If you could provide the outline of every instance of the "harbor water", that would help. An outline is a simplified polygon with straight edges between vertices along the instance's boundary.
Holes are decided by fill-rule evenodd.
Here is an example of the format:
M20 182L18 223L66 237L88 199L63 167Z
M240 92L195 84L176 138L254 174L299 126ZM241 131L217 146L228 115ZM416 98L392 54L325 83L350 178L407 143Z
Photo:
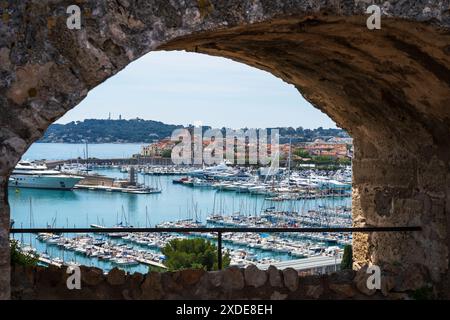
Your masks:
M139 182L162 189L162 193L150 194L138 194L77 189L66 191L22 188L18 189L10 188L9 197L12 218L16 227L88 227L93 224L111 227L118 225L140 227L150 227L161 223L189 219L196 220L206 224L206 218L212 214L228 215L237 214L248 216L258 216L268 208L275 207L277 211L293 211L301 213L322 208L351 207L351 197L333 197L272 202L265 199L263 195L216 190L211 188L191 187L171 182L181 176L147 175L138 173ZM37 239L35 235L17 235L15 239L36 248L38 252L47 254L53 258L57 257L67 262L71 261L85 265L99 267L107 271L116 266L112 262L86 256ZM63 144L62 149L54 144L38 144L32 146L28 152L28 159L64 159L77 157L74 145ZM243 249L260 259L271 258L278 260L294 259L290 254L245 247L231 243L224 243L225 248L234 250ZM113 144L117 148L113 150L108 146L104 145L97 150L98 158L129 156L138 151L138 145L126 145ZM96 168L93 172L109 177L126 179L129 175L121 172L119 168ZM150 248L122 239L115 239L112 243L126 245L133 249L150 251L156 255L161 254L157 248ZM143 264L121 267L130 272L146 272L149 268ZM97 240L112 240L100 235L94 235ZM102 154L102 148L110 150ZM93 145L90 150L94 151L97 145ZM51 148L57 148L52 154ZM120 156L120 152L126 153Z

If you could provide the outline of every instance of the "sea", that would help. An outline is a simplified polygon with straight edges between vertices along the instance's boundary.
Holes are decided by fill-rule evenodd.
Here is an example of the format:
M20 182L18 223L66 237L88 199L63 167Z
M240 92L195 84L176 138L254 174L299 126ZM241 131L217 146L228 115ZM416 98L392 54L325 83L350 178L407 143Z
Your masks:
M213 213L228 214L236 213L256 215L269 207L275 206L273 202L266 201L264 197L205 188L193 188L171 182L178 176L152 176L139 174L138 179L145 184L161 188L162 192L158 194L133 194L84 190L60 191L56 190L22 189L17 190L10 188L9 199L11 210L11 217L15 222L15 227L89 227L92 223L110 227L120 224L138 227L149 227L162 222L186 219L194 219L205 222L207 216ZM22 158L31 160L46 159L67 159L82 156L85 145L69 144L37 143L32 145ZM113 267L112 263L87 258L38 241L32 235L15 235L16 239L29 242L41 252L45 252L54 257L58 256L67 261L77 261L85 265L97 266L107 271ZM89 156L100 158L115 158L128 157L140 151L140 144L89 144ZM294 201L276 202L277 209L298 211L316 209L320 206L350 206L351 198L329 198L325 199L309 199ZM127 173L121 173L118 168L94 169L98 173L106 176L118 178L127 178ZM258 257L269 256L283 260L290 259L289 255L255 251ZM125 267L128 272L146 272L148 268L142 265Z
M27 160L61 160L81 158L86 158L86 144L58 143L33 143L23 156L22 159ZM102 159L119 158L127 158L140 152L141 148L144 144L130 143L104 143L100 144L88 144L88 156L94 158Z

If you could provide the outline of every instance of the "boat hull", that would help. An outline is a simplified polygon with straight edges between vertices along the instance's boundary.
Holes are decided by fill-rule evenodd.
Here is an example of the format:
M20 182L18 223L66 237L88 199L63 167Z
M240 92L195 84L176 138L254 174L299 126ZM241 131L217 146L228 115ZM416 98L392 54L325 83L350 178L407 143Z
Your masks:
M72 190L79 181L83 179L82 177L62 176L49 176L27 175L22 175L18 174L16 175L12 175L9 183L9 187L20 188L32 188L41 189Z

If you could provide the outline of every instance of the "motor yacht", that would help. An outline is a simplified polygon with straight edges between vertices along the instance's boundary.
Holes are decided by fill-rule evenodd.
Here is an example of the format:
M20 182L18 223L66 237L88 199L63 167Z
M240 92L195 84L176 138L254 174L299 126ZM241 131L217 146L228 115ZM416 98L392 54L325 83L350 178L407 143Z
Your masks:
M15 167L9 180L9 187L24 188L54 189L67 190L71 190L84 177L61 173L60 171L53 170L49 170L45 164L38 164L27 161L20 161Z

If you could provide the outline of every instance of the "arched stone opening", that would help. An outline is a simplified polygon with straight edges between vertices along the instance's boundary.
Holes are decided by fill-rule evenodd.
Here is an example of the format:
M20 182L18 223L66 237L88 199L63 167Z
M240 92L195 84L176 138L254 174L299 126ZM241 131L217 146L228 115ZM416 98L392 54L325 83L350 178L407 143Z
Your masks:
M47 126L81 101L93 87L115 74L132 61L152 50L188 50L226 57L263 69L296 86L308 101L326 113L354 137L355 145L353 200L354 226L394 226L419 225L424 229L417 233L354 235L354 256L356 268L370 262L395 273L409 271L403 282L405 289L415 289L430 281L448 291L448 269L450 198L450 107L450 45L448 4L425 5L421 3L389 1L384 2L385 17L381 30L369 31L365 25L365 1L263 1L142 1L121 0L117 1L80 2L84 22L81 30L67 30L65 10L70 3L44 1L6 5L3 10L7 17L0 27L1 116L0 121L0 288L0 297L7 298L9 279L7 177L28 146L42 135Z

